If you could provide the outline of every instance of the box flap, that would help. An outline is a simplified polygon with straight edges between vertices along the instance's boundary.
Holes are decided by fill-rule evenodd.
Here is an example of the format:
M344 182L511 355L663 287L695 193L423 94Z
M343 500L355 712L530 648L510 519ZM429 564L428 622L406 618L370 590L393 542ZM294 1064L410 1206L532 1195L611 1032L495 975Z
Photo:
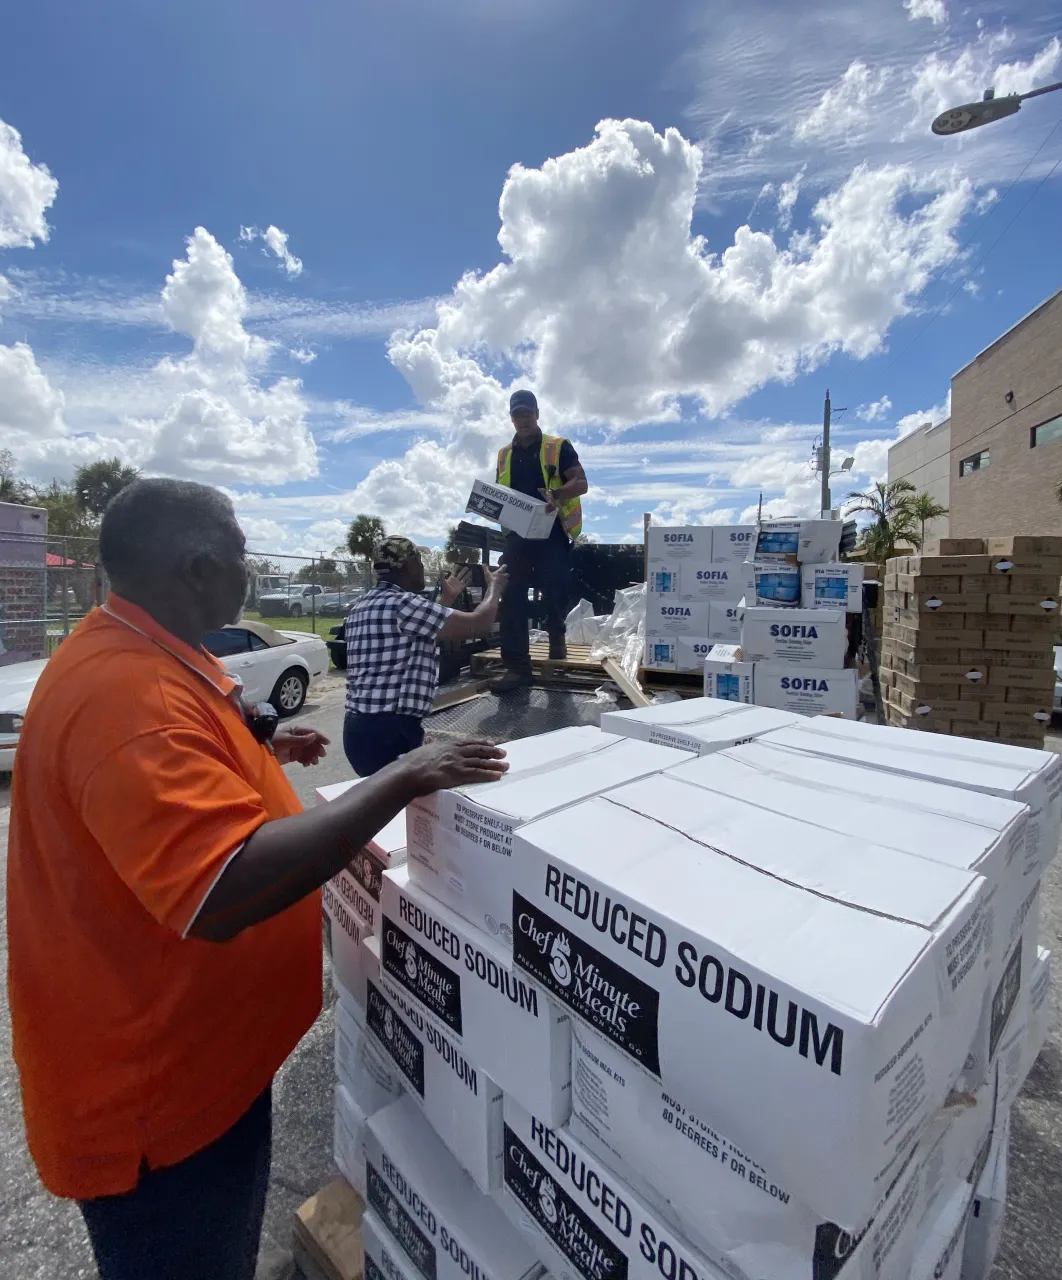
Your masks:
M986 854L1001 846L999 830L921 808L910 802L862 793L857 785L847 790L831 778L832 762L809 756L805 757L805 777L785 773L785 759L774 752L775 769L761 758L740 755L753 743L697 759L669 771L670 776L718 794L798 821L810 827L844 834L855 858L874 854L875 845L867 843L869 837L880 845L965 871L976 870ZM940 790L939 784L926 784Z
M653 818L607 798L597 798L524 827L515 838L618 891L695 935L703 936L761 971L869 1024L928 943L929 935L921 927L856 909L773 876L701 844ZM668 793L683 785L670 780Z
M643 724L687 727L691 725L730 715L746 713L749 709L743 705L720 699L706 698L692 698L676 702L664 703L644 708L604 713L602 717L602 729L613 723L633 722Z

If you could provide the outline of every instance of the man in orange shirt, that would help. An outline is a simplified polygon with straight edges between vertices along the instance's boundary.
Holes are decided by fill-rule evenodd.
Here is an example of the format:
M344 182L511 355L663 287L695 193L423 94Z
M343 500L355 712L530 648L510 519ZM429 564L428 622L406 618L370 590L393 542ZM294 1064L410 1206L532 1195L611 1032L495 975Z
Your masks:
M104 514L99 550L113 593L60 647L35 688L21 737L14 781L8 867L9 987L14 1043L30 1150L44 1183L54 1194L79 1200L103 1280L250 1280L254 1273L269 1171L271 1078L318 1015L321 1002L320 886L410 800L443 787L498 778L503 753L487 743L427 746L410 753L332 804L303 812L280 765L316 762L327 741L311 729L279 729L241 704L239 684L201 646L202 635L238 617L245 595L244 540L227 497L203 485L142 479L120 493Z

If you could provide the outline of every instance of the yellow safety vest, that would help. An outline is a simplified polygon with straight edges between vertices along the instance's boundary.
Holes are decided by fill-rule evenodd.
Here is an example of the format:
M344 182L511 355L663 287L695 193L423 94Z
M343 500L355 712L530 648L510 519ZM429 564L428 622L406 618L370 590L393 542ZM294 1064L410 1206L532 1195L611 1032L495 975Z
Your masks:
M559 460L564 438L542 435L540 461L543 478L543 488L554 490L565 484L559 468ZM579 497L566 500L557 500L555 504L563 528L573 541L580 535L582 522L581 505ZM500 450L497 461L497 483L510 488L512 447L511 443Z

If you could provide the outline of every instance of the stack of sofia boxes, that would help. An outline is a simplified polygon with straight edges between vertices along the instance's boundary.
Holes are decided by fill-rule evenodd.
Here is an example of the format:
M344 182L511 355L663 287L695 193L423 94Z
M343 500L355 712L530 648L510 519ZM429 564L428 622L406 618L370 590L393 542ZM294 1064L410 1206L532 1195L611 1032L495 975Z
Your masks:
M1059 628L1059 583L1062 576L1062 537L1015 536L989 539L942 539L928 546L928 554L890 559L886 569L881 675L888 724L1041 749L1051 713L1055 680L1053 651Z

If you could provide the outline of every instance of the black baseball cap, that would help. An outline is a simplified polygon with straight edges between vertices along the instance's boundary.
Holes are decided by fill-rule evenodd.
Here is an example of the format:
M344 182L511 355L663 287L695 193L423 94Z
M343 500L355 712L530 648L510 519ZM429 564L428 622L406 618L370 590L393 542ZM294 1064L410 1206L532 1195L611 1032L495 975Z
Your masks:
M530 390L522 389L513 392L510 398L510 414L525 411L533 413L538 413L538 406L536 397Z

